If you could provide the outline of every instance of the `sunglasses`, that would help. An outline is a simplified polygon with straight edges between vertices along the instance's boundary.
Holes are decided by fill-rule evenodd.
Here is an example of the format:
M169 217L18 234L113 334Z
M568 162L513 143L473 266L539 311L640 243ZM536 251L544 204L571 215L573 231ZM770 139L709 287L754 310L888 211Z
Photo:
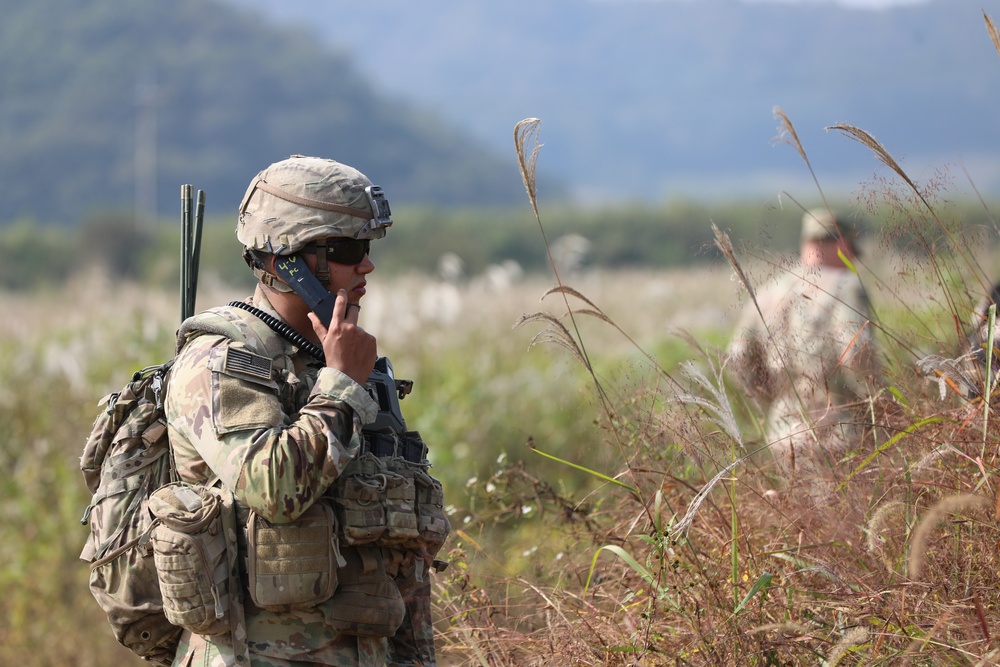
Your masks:
M363 240L346 238L330 239L325 241L326 256L329 261L344 265L356 265L362 262L366 256L370 254L371 241L367 239ZM310 242L299 251L313 254L322 254L322 246L314 242Z

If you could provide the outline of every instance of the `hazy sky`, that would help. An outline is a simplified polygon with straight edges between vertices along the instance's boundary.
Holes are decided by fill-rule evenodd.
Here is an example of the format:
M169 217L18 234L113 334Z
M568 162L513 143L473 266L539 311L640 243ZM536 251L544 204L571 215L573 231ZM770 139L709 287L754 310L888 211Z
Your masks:
M846 6L872 8L879 8L899 5L914 4L919 4L927 0L833 0L838 4Z
M811 2L812 3L833 3L849 7L876 9L902 5L921 4L929 0L744 0L748 2L776 2L799 3Z

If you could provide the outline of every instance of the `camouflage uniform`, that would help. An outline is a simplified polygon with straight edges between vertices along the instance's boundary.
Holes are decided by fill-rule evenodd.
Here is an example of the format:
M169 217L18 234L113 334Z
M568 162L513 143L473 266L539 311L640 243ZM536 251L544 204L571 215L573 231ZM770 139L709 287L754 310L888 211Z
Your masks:
M314 357L264 326L253 327L257 341L264 340L272 361L271 372L255 376L233 369L230 362L254 346L213 332L204 313L185 321L178 335L178 348L165 398L170 443L181 480L194 484L220 485L234 494L238 515L243 521L251 510L274 525L292 523L320 498L333 492L332 485L361 450L360 426L372 422L380 408L364 388L346 375L317 361ZM306 610L270 611L255 606L244 589L245 628L236 628L245 635L252 666L331 665L343 667L434 664L433 633L429 611L428 556L383 547L379 552L406 605L406 619L392 638L337 633L329 621L337 596ZM231 634L207 637L184 632L173 665L237 665ZM274 317L280 318L259 286L248 303ZM239 309L229 308L235 322L247 320ZM241 558L246 552L245 537L240 540Z
M869 319L869 301L856 275L843 268L799 264L780 280L756 295L760 310L748 303L728 349L730 366L750 392L768 405L765 436L774 456L787 476L805 478L824 477L850 447L859 445L863 436L864 400L872 393L872 381L881 375ZM819 240L805 230L803 241Z

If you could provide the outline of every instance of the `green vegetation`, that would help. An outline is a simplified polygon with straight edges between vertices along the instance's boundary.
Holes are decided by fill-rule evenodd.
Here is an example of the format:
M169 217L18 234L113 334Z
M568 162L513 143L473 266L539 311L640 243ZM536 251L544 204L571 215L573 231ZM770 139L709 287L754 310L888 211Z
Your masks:
M679 199L657 207L576 207L565 205L546 208L546 233L555 248L562 237L580 235L589 242L579 261L563 268L614 269L661 269L710 265L721 260L712 242L711 223L728 232L736 243L750 248L763 247L775 254L796 252L801 209L797 206L736 199L712 204ZM140 225L127 215L114 211L89 215L77 229L24 222L0 226L0 250L10 259L0 267L0 288L21 289L58 284L83 266L101 266L116 278L134 279L166 289L178 282L180 217L153 225ZM379 275L401 275L411 270L436 275L442 256L451 253L462 259L465 279L472 279L494 266L513 260L527 273L552 273L529 207L436 209L402 205L394 210L395 226L372 248ZM205 220L202 267L208 275L229 285L252 285L235 238L234 216ZM842 202L838 206L867 221L879 238L870 245L870 253L901 252L926 254L946 240L939 231L921 247L907 230L908 223L886 205ZM989 214L990 205L968 200L950 204L947 216L949 228L983 250L996 245L996 224Z

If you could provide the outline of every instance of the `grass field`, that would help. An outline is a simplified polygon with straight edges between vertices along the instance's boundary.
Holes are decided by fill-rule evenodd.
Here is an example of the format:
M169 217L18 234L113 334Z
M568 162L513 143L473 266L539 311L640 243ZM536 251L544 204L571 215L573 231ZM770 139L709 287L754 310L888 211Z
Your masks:
M780 480L761 435L764 408L728 381L721 351L747 295L740 274L756 287L784 272L789 260L765 249L737 247L730 263L682 271L567 271L558 282L493 267L458 285L417 274L372 279L361 319L400 376L416 381L402 411L431 447L432 473L443 482L453 531L441 554L451 566L432 580L439 663L447 666L639 665L991 665L1000 663L1000 578L997 573L1000 420L992 409L997 364L969 376L984 398L969 401L916 373L916 362L927 355L958 356L974 305L1000 274L996 247L1000 226L984 204L985 225L969 229L934 184L915 184L874 139L855 127L832 127L860 142L901 179L862 190L855 205L862 213L879 211L877 233L856 269L872 300L874 329L885 364L888 385L871 404L868 434L837 463L837 491L821 497ZM172 290L117 284L91 272L44 291L0 295L0 514L0 666L142 664L115 643L87 588L87 567L77 559L86 533L78 521L89 499L77 463L100 397L119 388L132 371L170 356L179 309ZM205 273L200 307L244 296ZM517 147L531 199L535 156L529 141ZM789 121L779 114L790 143L805 157ZM1000 51L998 32L987 17L992 39Z
M131 371L169 357L179 312L175 295L132 284L115 285L91 273L50 292L4 295L0 301L9 316L0 320L0 454L5 472L0 490L4 519L0 527L0 585L5 592L0 604L5 622L0 625L0 663L104 665L131 656L116 646L86 588L86 566L76 558L87 530L78 523L87 499L77 460L100 398L120 385ZM415 379L417 390L402 403L411 428L419 429L433 448L434 474L444 481L454 524L506 553L520 541L533 541L529 511L513 521L477 490L500 466L524 461L526 473L551 480L564 494L583 494L595 487L592 478L531 452L525 445L532 439L540 449L601 470L616 458L597 447L588 389L578 367L549 346L527 349L536 329L513 326L522 315L553 306L553 295L539 301L550 283L544 279L491 276L459 286L416 275L380 283L375 275L365 302L363 324L379 338L380 353L391 356L398 376ZM646 322L630 332L652 351L679 355L683 348L668 331L682 325L715 337L725 328L727 305L713 298L728 282L719 272L706 271L697 276L678 272L580 275L581 286L624 322L642 313ZM607 354L601 363L614 370L638 363L624 338L591 326ZM198 305L205 307L243 295L207 280ZM511 557L499 572L523 570L529 558Z
M686 271L585 272L563 277L573 308L584 308L575 328L551 279L495 273L458 285L416 274L371 282L361 321L415 390L403 403L404 414L432 447L433 472L444 484L454 531L444 550L453 566L434 580L441 663L450 665L715 664L977 664L992 654L997 626L994 522L981 511L994 499L996 436L980 413L914 378L911 362L920 354L949 351L951 318L934 280L916 281L910 258L882 259L874 252L875 266L861 269L877 313L890 335L879 334L905 406L892 424L897 438L873 452L855 451L849 465L864 470L825 506L793 496L768 494L776 483L765 451L735 468L706 496L687 533L672 531L708 479L743 454L707 410L677 399L687 393L722 404L740 425L747 448L757 447L759 408L713 373L743 300L729 265ZM76 463L98 400L135 369L169 356L179 311L174 295L133 285L113 285L92 273L50 293L4 295L0 334L0 459L6 471L0 491L4 520L0 526L0 664L97 666L137 660L116 646L86 588L86 566L76 559L86 531L78 522L88 498ZM778 271L779 260L764 253L744 260L755 282ZM199 305L205 307L243 295L207 279ZM537 316L516 327L521 317L544 312L566 325L570 339L550 336L552 320ZM964 305L975 297L957 276L947 286ZM935 530L916 533L930 511L942 512ZM920 578L911 569L916 534L923 558ZM692 362L710 382L700 386L682 362ZM594 375L576 359L582 346ZM942 499L956 506L931 509Z

